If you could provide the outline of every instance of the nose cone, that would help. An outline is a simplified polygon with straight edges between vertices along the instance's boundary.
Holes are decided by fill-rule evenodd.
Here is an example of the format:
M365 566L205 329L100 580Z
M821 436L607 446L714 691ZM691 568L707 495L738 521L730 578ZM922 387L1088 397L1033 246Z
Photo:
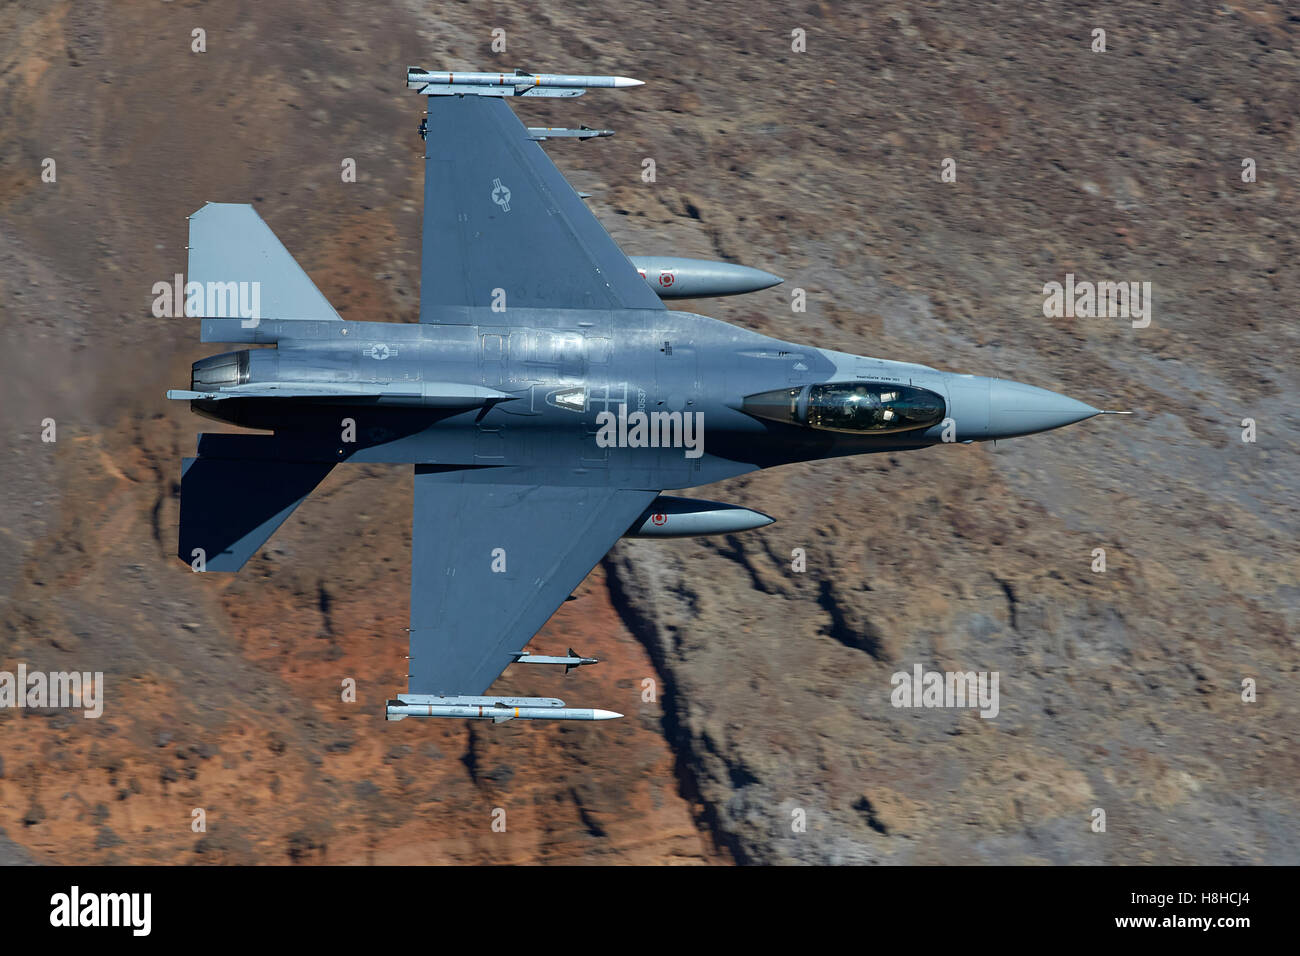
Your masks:
M1058 393L1012 381L994 379L990 382L989 399L989 438L1006 438L1050 430L1081 421L1101 413L1098 409Z
M756 291L772 287L783 282L783 278L755 268L746 267L747 272L752 283L752 290L748 289L745 291Z

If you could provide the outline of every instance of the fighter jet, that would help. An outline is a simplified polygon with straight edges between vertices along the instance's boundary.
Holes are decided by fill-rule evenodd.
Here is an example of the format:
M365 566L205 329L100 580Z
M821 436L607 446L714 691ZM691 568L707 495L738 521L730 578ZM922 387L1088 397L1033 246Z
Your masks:
M191 216L185 312L200 319L201 341L244 346L194 362L190 388L168 392L203 416L264 433L200 434L196 457L183 460L178 555L196 571L237 572L333 468L343 463L397 463L411 468L414 485L408 688L387 703L386 718L605 719L622 715L606 710L568 708L559 698L489 697L490 685L512 663L590 664L589 657L533 655L521 650L619 538L733 533L770 524L773 519L746 506L663 495L666 489L692 488L786 463L1016 437L1058 428L1101 413L1089 404L1030 385L783 341L691 312L665 309L663 298L744 293L780 282L775 275L735 264L660 257L629 260L544 152L540 142L564 132L525 127L504 100L509 96L580 96L586 89L640 86L629 78L534 74L460 74L410 69L407 86L425 95L425 198L419 323L404 324L342 320L250 205L208 203Z

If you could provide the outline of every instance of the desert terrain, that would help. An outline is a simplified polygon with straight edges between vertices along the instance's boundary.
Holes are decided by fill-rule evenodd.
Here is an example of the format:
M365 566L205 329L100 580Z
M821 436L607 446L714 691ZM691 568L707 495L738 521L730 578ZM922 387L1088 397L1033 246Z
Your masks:
M1300 696L1295 690L1300 573L1300 420L1296 415L1300 21L1285 3L905 3L498 3L56 0L0 6L0 669L103 671L105 713L0 709L0 863L1300 864ZM407 67L614 73L646 80L640 89L515 107L528 124L611 127L614 138L545 147L626 252L728 259L783 275L785 284L749 296L674 304L792 341L1027 382L1134 416L1098 418L1038 437L778 468L695 491L774 515L768 529L713 539L620 542L529 646L541 654L573 648L603 660L572 675L511 668L493 688L623 711L625 720L574 726L382 720L384 698L405 687L411 487L406 468L340 466L239 575L196 575L174 555L181 461L210 423L163 397L207 353L194 320L153 316L151 287L185 270L188 216L206 201L251 202L344 318L411 323L418 311L422 186L421 99L403 87ZM891 674L927 669L1000 673L1000 713L892 707ZM1043 316L1043 285L1066 278L1152 283L1151 322Z

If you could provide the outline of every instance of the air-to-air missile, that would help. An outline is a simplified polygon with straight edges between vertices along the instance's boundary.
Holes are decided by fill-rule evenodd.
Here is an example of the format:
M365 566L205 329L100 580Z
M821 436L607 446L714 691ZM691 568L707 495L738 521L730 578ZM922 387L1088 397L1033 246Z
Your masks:
M613 136L615 131L608 129L595 129L585 126L581 126L577 128L557 128L543 127L539 128L529 127L527 131L530 139L536 141L542 141L554 138L572 138L582 140Z
M771 287L785 280L779 277L755 268L730 263L690 258L657 256L631 256L630 261L661 299L698 298L723 296L747 293Z
M171 389L166 394L169 399L207 402L255 399L312 399L320 401L367 400L377 407L402 406L455 409L466 409L516 400L519 397L489 387L450 382L406 383L395 388L366 383L256 382L239 381L239 376L247 377L250 369L267 360L242 352L215 357L221 364L206 359L194 364L192 390ZM209 381L199 381L206 374Z
M570 647L567 656L536 655L521 651L514 654L514 663L527 663L564 665L566 675L575 668L585 665L589 665L599 663L598 659L580 656Z
M711 501L662 495L655 499L624 536L631 538L669 538L732 533L764 527L776 520L758 511L734 505Z
M599 709L566 707L564 701L557 698L406 695L387 702L386 720L399 720L409 717L470 719L491 720L494 724L517 719L540 720L606 720L623 717L620 713Z
M534 74L518 71L508 73L430 71L412 67L407 70L407 87L426 95L464 95L570 97L582 95L589 88L626 88L644 85L643 81L621 76Z

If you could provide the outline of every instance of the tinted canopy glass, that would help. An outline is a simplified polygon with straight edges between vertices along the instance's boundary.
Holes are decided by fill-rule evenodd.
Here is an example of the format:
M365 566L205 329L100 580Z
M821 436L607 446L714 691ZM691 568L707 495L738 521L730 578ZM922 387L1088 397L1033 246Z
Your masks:
M801 424L799 413L799 401L803 391L803 387L794 387L752 395L745 398L743 404L744 411L756 417L795 424Z
M844 432L889 432L928 427L940 422L944 417L945 403L939 395L931 391L911 386L857 382L810 386L806 419L811 427Z
M790 388L748 396L744 402L744 409L754 416L825 430L856 434L878 434L926 428L942 422L946 411L945 401L938 393L919 387L877 382L845 382L814 385L805 388Z

